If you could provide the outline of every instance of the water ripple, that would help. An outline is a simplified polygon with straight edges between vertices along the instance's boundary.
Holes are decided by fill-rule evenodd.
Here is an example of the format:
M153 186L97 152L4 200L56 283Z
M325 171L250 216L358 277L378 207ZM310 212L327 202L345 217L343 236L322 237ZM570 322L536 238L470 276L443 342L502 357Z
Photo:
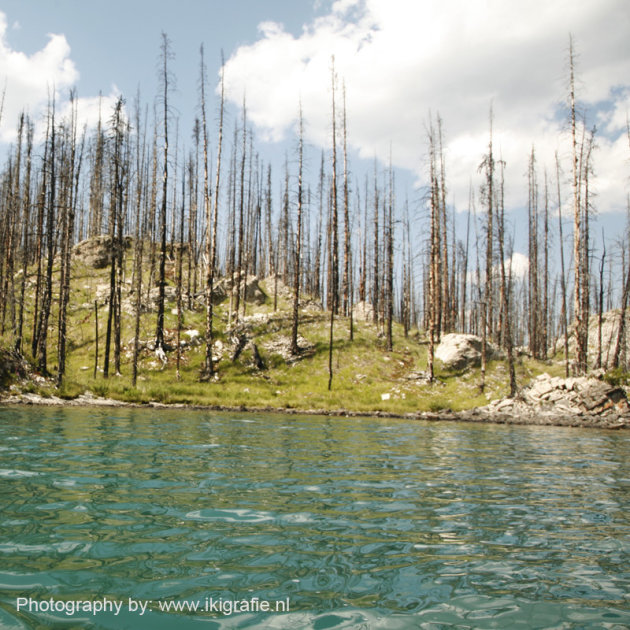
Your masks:
M65 618L15 611L15 597L201 600L206 597L278 599L290 597L292 611L279 615L246 613L231 617L209 614L177 614L177 627L238 628L495 628L630 628L630 439L625 433L541 427L513 427L326 418L220 415L197 412L2 408L0 416L0 584L0 628L51 627ZM104 615L74 624L98 628L170 628L174 615L153 610L143 618L128 611L117 617Z

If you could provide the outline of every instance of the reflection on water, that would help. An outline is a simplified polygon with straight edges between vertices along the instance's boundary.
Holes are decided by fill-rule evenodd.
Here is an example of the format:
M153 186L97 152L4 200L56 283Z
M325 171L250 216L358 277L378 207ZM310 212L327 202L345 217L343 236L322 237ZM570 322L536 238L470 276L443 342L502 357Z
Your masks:
M560 428L488 426L397 421L232 415L176 411L5 408L0 410L0 627L25 628L70 627L114 628L229 627L316 628L440 628L455 625L461 628L619 628L630 627L630 436L625 433ZM243 613L233 617L204 613L128 612L69 618L60 613L32 613L16 610L16 597L71 599L196 601L204 598L290 600L291 611L285 614Z

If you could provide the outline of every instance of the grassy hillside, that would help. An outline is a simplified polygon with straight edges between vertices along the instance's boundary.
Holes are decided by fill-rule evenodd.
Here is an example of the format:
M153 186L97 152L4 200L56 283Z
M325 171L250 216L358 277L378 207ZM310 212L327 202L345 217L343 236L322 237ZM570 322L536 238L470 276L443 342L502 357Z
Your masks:
M245 348L237 360L233 361L233 331L226 330L229 310L229 297L215 308L216 356L219 355L216 380L201 383L200 375L204 354L205 309L201 300L183 314L180 380L176 376L176 351L169 351L166 366L160 362L150 348L155 335L156 313L150 310L142 314L140 339L144 347L141 351L137 387L130 385L134 319L130 296L131 264L127 266L128 275L123 293L122 361L121 374L114 374L112 349L109 379L102 374L107 310L108 269L97 270L76 258L73 263L71 298L69 310L67 373L59 392L48 379L22 380L19 387L45 395L53 394L71 398L88 390L97 395L132 402L180 403L255 408L268 407L365 412L384 411L396 413L449 409L460 410L486 404L490 400L508 395L507 368L503 361L491 361L486 377L486 393L479 393L479 369L472 369L463 373L447 372L437 366L435 383L427 384L417 374L426 369L427 344L419 331L412 331L406 339L400 326L394 325L394 350L387 353L382 332L372 322L354 321L354 341L349 340L349 318L335 319L334 372L332 390L328 391L328 351L329 315L305 295L301 309L299 333L304 350L295 361L286 352L291 329L291 294L281 283L274 312L274 281L260 280L260 287L267 297L263 304L247 303L236 331L254 342L265 365L261 370L253 364L251 346ZM560 363L541 363L526 359L518 361L517 371L519 386L543 371L559 376L563 371ZM175 347L177 324L176 302L170 299L166 304L166 338ZM99 302L99 365L94 378L95 334L94 299ZM50 330L49 369L54 377L56 362L56 330L54 321ZM27 302L27 322L32 318L32 301ZM3 345L8 347L12 339L5 333ZM27 286L32 292L33 280L30 276ZM51 320L56 318L56 305Z

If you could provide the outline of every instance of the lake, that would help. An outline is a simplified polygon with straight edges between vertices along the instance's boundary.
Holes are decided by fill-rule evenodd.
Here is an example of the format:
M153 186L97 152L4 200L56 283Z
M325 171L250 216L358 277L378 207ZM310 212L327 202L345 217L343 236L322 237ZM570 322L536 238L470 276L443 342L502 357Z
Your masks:
M630 433L588 429L223 413L176 410L0 407L0 628L186 629L191 628L630 628Z

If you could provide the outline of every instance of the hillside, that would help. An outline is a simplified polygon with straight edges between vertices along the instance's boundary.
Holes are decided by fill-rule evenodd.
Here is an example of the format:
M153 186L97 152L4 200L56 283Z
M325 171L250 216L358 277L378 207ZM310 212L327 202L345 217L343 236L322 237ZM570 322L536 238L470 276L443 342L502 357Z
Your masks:
M369 309L356 308L353 323L353 340L350 340L350 318L335 318L332 390L328 391L328 347L330 316L313 298L302 296L299 313L299 355L291 356L289 349L291 326L292 292L279 278L248 278L237 324L228 327L231 282L223 277L215 285L215 377L208 383L200 379L205 350L205 308L200 285L193 296L183 295L179 379L177 375L177 308L172 259L167 266L165 333L168 350L164 362L157 358L154 351L157 287L148 285L150 264L146 260L140 324L140 353L136 388L131 385L131 365L135 318L131 260L126 263L122 294L121 371L115 375L111 357L109 378L103 377L103 361L108 307L109 271L93 247L77 246L73 259L69 307L67 372L61 388L55 389L55 343L50 346L48 379L32 370L28 377L15 366L6 370L3 379L10 392L23 391L72 399L87 391L97 396L138 403L159 402L255 409L276 408L323 411L342 410L358 413L387 412L397 414L446 410L457 411L481 406L508 394L507 371L504 359L491 361L484 394L479 393L479 368L446 371L438 362L435 382L431 384L424 379L428 345L423 335L414 329L405 337L401 326L394 323L393 350L387 353L382 328L364 318ZM543 372L559 377L563 371L561 360L540 362L521 355L517 365L518 382L521 387ZM32 311L33 274L28 274L25 322ZM95 302L98 308L98 365L94 374L96 347ZM52 317L49 337L56 340L56 323ZM2 345L9 347L10 337L5 333Z

